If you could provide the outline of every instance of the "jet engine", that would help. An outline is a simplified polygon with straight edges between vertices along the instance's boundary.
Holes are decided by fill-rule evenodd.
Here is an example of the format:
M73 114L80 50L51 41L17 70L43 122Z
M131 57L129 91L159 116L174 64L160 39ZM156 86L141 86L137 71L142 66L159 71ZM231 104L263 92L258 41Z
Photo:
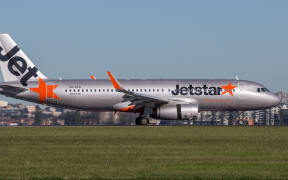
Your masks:
M152 116L154 118L170 120L187 120L192 119L196 116L198 115L198 104L167 104L169 105L164 105L156 108L153 113Z

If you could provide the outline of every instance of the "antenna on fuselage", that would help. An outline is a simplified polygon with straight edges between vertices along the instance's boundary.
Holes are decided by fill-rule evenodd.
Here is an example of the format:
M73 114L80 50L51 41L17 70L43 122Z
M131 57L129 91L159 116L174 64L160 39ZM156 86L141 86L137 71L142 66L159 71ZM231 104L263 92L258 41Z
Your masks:
M236 74L235 79L238 80L239 80L239 78Z

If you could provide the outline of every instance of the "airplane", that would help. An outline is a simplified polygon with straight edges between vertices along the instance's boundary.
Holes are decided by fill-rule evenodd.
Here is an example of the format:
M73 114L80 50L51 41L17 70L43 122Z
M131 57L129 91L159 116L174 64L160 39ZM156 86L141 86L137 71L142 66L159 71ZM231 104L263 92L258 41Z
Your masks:
M235 79L148 79L144 80L136 79L127 80L123 79L118 79L109 71L107 72L109 79L97 79L93 76L89 79L79 80L49 79L39 71L39 70L25 54L8 34L0 34L0 64L4 82L0 83L0 94L18 99L46 105L84 111L98 111L130 112L139 114L135 121L135 125L147 125L152 118L170 120L190 120L195 118L200 111L245 111L263 109L273 107L280 103L280 98L262 85L251 81Z

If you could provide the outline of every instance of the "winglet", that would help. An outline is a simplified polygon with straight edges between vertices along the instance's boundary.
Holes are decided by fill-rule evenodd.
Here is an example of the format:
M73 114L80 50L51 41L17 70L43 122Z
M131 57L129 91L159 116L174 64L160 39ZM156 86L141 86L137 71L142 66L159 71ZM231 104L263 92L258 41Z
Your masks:
M115 79L111 72L107 71L109 77L112 83L112 84L116 90L121 90L122 89L120 84L117 79Z
M97 80L96 79L94 75L92 75L89 77L93 80Z

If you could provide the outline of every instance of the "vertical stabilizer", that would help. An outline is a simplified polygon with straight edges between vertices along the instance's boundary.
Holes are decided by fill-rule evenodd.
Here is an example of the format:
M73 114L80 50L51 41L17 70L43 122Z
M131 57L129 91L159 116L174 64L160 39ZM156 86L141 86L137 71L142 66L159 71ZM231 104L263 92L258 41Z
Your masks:
M43 79L47 79L38 69L18 46L8 34L0 34L0 65L2 72L4 82L13 81L19 81L23 86L27 86L27 82L31 80L37 80L40 78L39 77Z

